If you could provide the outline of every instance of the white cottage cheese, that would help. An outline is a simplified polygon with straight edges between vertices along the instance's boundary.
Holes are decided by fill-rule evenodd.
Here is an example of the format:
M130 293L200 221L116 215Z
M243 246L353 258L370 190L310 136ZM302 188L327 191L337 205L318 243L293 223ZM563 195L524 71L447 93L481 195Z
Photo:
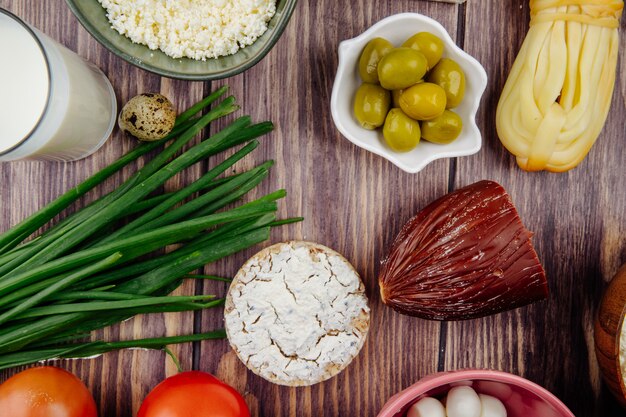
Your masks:
M187 57L198 60L203 60L236 53L239 49L251 44L267 30L267 24L276 11L276 0L98 0L107 12L107 16L113 28L136 43L147 45L151 50L159 49L173 58Z

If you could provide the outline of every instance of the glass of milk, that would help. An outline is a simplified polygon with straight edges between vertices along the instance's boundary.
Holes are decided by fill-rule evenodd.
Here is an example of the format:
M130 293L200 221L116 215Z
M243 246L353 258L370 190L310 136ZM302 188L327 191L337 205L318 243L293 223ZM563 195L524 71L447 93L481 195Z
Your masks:
M115 124L117 108L115 94L109 80L98 68L36 29L28 25L11 13L0 8L0 56L2 60L0 67L0 161L9 161L21 159L68 161L84 158L99 149L109 137Z

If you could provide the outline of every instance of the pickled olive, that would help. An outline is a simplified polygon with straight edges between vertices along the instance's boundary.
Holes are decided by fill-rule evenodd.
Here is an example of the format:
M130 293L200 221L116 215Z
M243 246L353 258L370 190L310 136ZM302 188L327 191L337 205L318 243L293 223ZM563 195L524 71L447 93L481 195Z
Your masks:
M355 116L362 127L371 130L383 125L386 116L389 110L391 101L390 92L375 84L363 83L358 89L355 95L354 110Z
M359 59L359 72L363 81L369 83L379 83L378 76L377 67L380 60L385 54L394 48L390 42L383 38L378 37L371 40L365 47Z
M444 90L439 86L435 84L426 82L417 84L403 91L399 100L401 109L410 117L417 120L427 120L432 119L442 114L446 107L446 95Z
M428 81L436 84L442 87L446 93L447 101L447 107L448 109L457 107L461 102L465 94L465 75L459 64L450 59L444 58L432 69L428 75Z
M392 107L396 108L400 108L400 104L399 103L400 97L404 89L399 89L397 90L392 90ZM418 80L418 84L424 82L424 80L420 80L419 82Z
M392 93L392 107L397 108L401 107L400 106L399 101L401 95L403 91L402 89L397 89L399 90L393 90Z
M452 111L446 110L443 114L431 120L422 122L421 127L422 137L430 142L441 144L447 144L457 139L461 132L463 124L460 116Z
M402 89L410 86L416 83L423 78L428 68L427 60L422 53L410 48L404 48L395 48L385 54L378 64L378 70L379 82L384 88L389 90Z
M389 111L383 127L383 135L388 146L393 150L399 152L406 152L411 150L419 143L421 135L419 123L408 116L399 108L394 108Z
M444 44L442 40L433 34L426 32L419 32L408 39L401 45L404 47L408 47L416 50L422 53L426 57L428 64L428 68L433 68L438 63L442 56L444 49Z

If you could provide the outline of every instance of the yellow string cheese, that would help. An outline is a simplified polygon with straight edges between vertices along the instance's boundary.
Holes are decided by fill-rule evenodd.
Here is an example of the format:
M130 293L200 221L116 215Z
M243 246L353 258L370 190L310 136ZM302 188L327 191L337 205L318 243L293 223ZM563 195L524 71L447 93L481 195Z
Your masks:
M518 165L526 171L548 170L554 172L564 172L577 166L587 154L603 128L609 109L615 81L619 38L617 30L624 5L624 0L530 0L531 14L531 26L503 90L497 109L496 124L499 137L504 146L516 156Z

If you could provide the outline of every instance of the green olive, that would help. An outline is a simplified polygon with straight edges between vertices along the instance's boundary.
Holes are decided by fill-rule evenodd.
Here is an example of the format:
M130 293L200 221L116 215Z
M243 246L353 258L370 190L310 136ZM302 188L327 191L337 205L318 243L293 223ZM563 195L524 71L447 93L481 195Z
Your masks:
M434 119L422 122L422 137L430 142L441 144L447 144L457 139L461 132L463 125L461 117L457 114L449 110L445 110L444 113Z
M410 117L417 120L427 120L435 118L443 113L446 107L446 95L444 89L437 85L432 83L419 83L403 91L399 100L401 109Z
M395 48L388 52L380 61L378 65L378 74L380 83L384 88L389 90L402 89L410 86L416 83L423 78L428 68L427 60L422 53L410 48Z
M426 57L428 64L428 68L433 68L438 63L442 56L444 49L444 44L442 40L436 36L428 32L419 32L408 39L401 45L404 47L408 47L416 50L422 53Z
M380 59L388 52L394 48L390 42L383 38L378 37L371 40L364 48L359 60L359 72L363 81L369 83L379 83L377 68Z
M419 123L408 116L399 108L392 108L389 112L385 120L383 131L383 135L388 146L393 150L399 152L407 152L414 148L420 141L421 135Z
M400 108L399 100L401 95L404 90L405 89L398 89L396 90L392 90L392 107L396 108ZM419 83L423 83L425 81L421 80L417 82Z
M447 99L447 107L448 109L457 107L461 102L465 94L465 75L459 64L450 59L444 58L434 67L428 75L428 81L436 84L442 87L445 91Z
M355 116L362 127L371 130L383 125L386 116L389 110L391 101L390 92L378 85L367 83L363 83L358 89L355 95L354 110Z
M392 107L397 108L401 107L400 106L399 101L401 95L403 91L402 89L392 90Z

